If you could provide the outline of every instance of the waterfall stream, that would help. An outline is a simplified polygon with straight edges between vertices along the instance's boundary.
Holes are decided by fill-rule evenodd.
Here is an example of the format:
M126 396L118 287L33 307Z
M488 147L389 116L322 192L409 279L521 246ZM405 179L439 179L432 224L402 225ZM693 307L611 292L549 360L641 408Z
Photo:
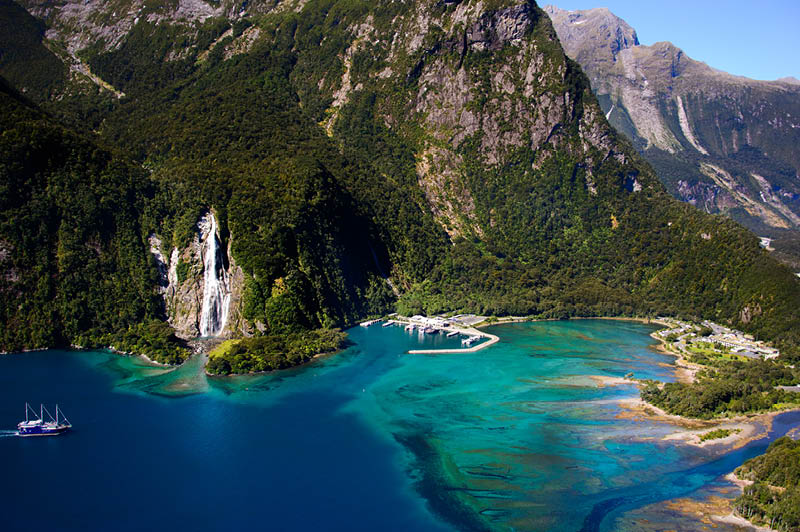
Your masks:
M218 237L216 219L210 211L199 221L198 225L201 231L201 246L204 270L203 298L200 320L200 336L217 336L224 328L227 320L230 301L230 290L228 274L221 259L220 245Z

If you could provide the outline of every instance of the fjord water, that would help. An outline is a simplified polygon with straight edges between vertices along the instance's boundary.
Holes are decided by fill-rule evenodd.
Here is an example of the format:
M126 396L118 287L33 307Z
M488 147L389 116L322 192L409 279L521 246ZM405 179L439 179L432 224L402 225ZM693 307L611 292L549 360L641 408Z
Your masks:
M99 352L38 352L0 357L0 429L12 429L23 414L24 402L59 403L75 427L68 435L51 438L0 437L0 456L4 473L0 494L4 530L433 530L511 528L522 530L606 530L627 528L625 513L665 499L690 495L714 483L746 458L764 450L765 440L720 458L658 441L669 427L620 417L619 399L636 396L634 387L598 387L590 376L621 376L631 371L637 376L671 380L670 358L648 348L650 327L635 323L599 320L503 325L492 330L502 341L484 350L464 355L406 355L405 351L424 345L452 346L457 340L409 334L398 328L350 329L353 348L299 369L261 376L206 380L199 356L175 371L148 366L136 359ZM776 423L775 434L787 429L787 421Z

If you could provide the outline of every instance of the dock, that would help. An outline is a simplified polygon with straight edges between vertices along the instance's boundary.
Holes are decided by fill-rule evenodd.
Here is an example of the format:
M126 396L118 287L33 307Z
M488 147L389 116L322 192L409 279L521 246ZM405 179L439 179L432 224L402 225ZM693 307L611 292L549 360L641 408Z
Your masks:
M368 327L372 325L381 321L383 321L380 319L375 319L371 320L368 320L360 323L359 325L363 327Z
M466 346L468 347L479 340L480 340L481 336L469 336L461 341L462 346Z
M488 340L471 347L448 349L431 349L409 350L408 354L463 354L476 352L496 343L500 340L497 336L472 328L468 329L460 329L455 332L466 335L469 337L488 338ZM473 343L478 340L473 340Z
M404 326L404 330L409 332L418 331L422 334L432 334L441 333L450 338L460 334L466 337L462 341L463 348L449 348L409 350L408 354L449 354L472 353L499 342L499 337L472 327L468 320L459 320L460 316L452 318L415 316L409 317L396 315L381 326L395 325ZM361 325L367 326L382 320L372 320ZM481 322L485 318L468 315L463 317L479 318ZM488 340L472 346L481 339Z

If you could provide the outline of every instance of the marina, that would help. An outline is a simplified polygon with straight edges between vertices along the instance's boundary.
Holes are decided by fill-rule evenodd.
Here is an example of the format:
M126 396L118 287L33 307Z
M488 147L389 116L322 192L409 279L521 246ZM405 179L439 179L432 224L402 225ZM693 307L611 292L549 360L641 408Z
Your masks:
M499 341L499 337L476 329L474 325L484 322L486 317L467 314L450 317L438 316L430 317L418 315L407 317L395 315L393 322L399 325L404 325L404 330L409 332L417 330L422 334L434 335L443 333L448 339L460 335L464 337L461 341L462 348L418 349L409 350L408 354L448 354L471 353L492 345Z

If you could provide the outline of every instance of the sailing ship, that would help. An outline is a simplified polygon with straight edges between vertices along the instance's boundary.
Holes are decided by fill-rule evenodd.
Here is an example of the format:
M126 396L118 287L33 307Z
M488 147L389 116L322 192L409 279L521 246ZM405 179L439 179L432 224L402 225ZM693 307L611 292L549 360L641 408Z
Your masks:
M32 413L35 417L37 414L26 402L26 420L18 424L18 435L23 437L28 436L42 436L59 435L71 428L72 426L56 404L56 417L54 418L44 406L40 404L40 411L37 418L31 419L28 413ZM45 412L50 420L45 422L44 416ZM59 421L59 414L61 418Z

